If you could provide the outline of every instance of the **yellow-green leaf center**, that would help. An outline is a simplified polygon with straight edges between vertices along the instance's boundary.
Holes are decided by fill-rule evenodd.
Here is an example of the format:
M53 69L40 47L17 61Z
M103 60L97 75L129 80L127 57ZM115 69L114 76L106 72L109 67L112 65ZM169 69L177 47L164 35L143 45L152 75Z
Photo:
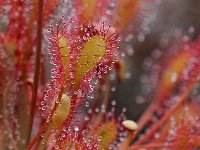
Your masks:
M78 85L79 85L81 79L86 76L88 72L95 68L98 62L99 63L102 59L102 58L106 53L106 40L101 36L94 36L88 41L87 41L82 50L81 53L76 69L75 76L75 84Z

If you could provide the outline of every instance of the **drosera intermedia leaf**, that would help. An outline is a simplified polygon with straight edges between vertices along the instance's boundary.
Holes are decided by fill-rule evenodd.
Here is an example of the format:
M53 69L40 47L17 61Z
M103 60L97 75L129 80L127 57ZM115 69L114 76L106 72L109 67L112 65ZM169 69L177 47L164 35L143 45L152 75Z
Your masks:
M90 71L94 68L96 67L97 63L99 63L103 57L106 53L106 44L107 44L105 40L102 36L94 36L88 41L87 41L82 50L81 53L76 69L75 76L75 83L79 83L81 79L82 78Z

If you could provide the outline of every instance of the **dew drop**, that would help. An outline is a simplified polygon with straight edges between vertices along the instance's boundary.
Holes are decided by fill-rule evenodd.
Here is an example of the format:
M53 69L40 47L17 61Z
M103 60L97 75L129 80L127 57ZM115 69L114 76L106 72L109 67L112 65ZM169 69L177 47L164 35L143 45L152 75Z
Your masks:
M78 132L79 130L79 129L76 125L74 128L74 131Z
M41 103L42 107L45 103L43 100Z
M43 106L42 108L43 112L45 110L45 106Z
M89 107L89 102L86 102L86 107Z

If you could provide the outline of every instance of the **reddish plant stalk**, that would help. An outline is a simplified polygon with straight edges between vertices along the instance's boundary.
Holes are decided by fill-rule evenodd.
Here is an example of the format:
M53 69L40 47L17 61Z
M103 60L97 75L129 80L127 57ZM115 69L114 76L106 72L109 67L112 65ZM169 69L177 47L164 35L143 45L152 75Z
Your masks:
M102 107L103 105L105 110L106 109L108 104L110 93L111 85L109 81L106 82L106 88L107 86L106 92L103 99L103 102ZM95 109L98 107L99 99L100 98L102 85L100 85L97 92L98 92L97 95L96 99L95 100L94 104L92 108L92 112L95 112ZM88 116L89 120L86 121L81 129L82 132L87 126L90 122L94 115L94 113L90 113ZM101 111L97 118L100 120L102 119L104 113L102 112Z
M174 143L159 143L155 142L153 143L147 144L140 146L137 147L137 146L133 148L129 148L129 150L135 150L142 149L146 149L161 148L167 148L175 146L174 145Z
M44 123L40 129L37 134L33 139L31 143L28 145L27 150L31 150L31 149L34 145L35 144L38 142L39 142L44 138L41 138L41 134L43 134L48 128L50 124L52 117L56 110L58 106L58 103L55 103L55 104L50 114L50 115ZM69 114L73 114L73 113L75 109L75 107L77 96L78 95L74 94L71 99L71 106L72 104ZM58 97L58 101L60 102L64 89L64 86L62 86L61 90ZM71 118L72 120L72 115L68 117L67 118L65 121L66 122L70 122Z
M104 95L102 103L103 104L100 106L104 106L103 110L104 108L106 111L109 100L110 95L111 85L110 81L107 80L106 82L106 86L107 88ZM102 120L105 114L105 111L103 111L99 112L99 113L96 117L96 119L93 125L92 124L92 128L98 128L99 124Z
M147 133L137 141L136 142L135 144L130 147L132 149L139 145L145 141L147 141L162 125L166 120L170 118L170 117L184 102L190 94L196 82L196 79L194 79L188 86L184 92L180 97L177 103L172 106L171 109L169 109L161 119L151 127Z
M154 102L154 100L147 109L146 111L145 109L145 111L140 118L138 122L138 132L140 132L144 127L152 118L153 114L158 108L159 107L158 102Z
M106 92L103 99L102 106L104 106L105 111L107 108L110 96L111 85L110 81L107 81L106 84L107 87ZM103 117L105 113L104 111L99 113L97 118L98 118L100 122Z
M32 130L34 117L36 104L37 96L39 81L40 65L41 52L42 42L42 24L43 8L43 0L39 0L38 3L38 8L37 25L37 36L36 53L35 64L34 77L33 90L31 102L30 115L30 120L28 133L27 142L26 144L28 145L28 142L29 144L31 138L31 134Z
M92 113L89 113L88 118L89 118L83 125L80 131L82 132L87 126L90 122L93 117L94 113L93 113L98 106L101 93L101 89L102 85L100 85L97 91L97 95L92 108Z
M29 150L33 147L36 142L40 142L41 138L41 134L43 134L49 126L51 119L58 106L58 102L57 104L56 102L50 114L49 119L48 117L46 121L45 119L45 121L41 127L37 134L29 144L27 148L27 150ZM59 102L62 96L63 90L64 90L63 87L62 85L62 88L58 97Z

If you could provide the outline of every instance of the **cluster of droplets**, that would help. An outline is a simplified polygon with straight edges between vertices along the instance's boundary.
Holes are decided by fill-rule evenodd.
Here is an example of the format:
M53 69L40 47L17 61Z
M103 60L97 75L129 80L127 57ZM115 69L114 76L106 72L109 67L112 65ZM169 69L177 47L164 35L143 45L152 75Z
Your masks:
M110 31L110 25L106 28L103 22L100 27L94 26L91 21L87 26L77 26L72 18L68 23L63 22L64 18L63 16L62 18L57 20L54 27L53 23L48 30L47 36L49 43L49 50L51 62L53 66L51 77L52 77L52 81L49 85L49 88L46 92L42 107L39 109L41 109L49 105L58 95L63 85L66 90L65 91L70 95L77 95L78 99L82 99L86 96L90 98L94 98L93 93L96 85L100 80L104 80L104 76L112 69L112 65L116 62L119 57L118 47L118 43L120 40L117 33ZM97 49L105 50L105 54L100 54ZM97 44L98 40L106 44L101 46ZM85 67L89 70L82 71ZM99 60L95 62L97 57ZM93 43L89 41L95 41ZM89 52L91 51L97 51L95 52ZM84 63L86 64L81 64L81 62ZM88 62L86 61L88 58ZM88 56L93 55L95 56ZM45 104L50 103L47 105Z
M42 110L43 113L46 113L45 115L43 114L42 115L46 116L49 112L51 108L51 103L55 100L59 93L61 89L61 88L64 78L63 79L64 73L63 68L64 68L62 64L59 48L59 44L58 42L59 38L65 35L67 35L67 38L70 38L72 32L70 28L71 24L75 21L71 20L67 23L63 23L62 25L64 26L60 27L63 19L65 18L63 17L60 19L58 19L54 26L53 24L50 24L50 28L47 30L47 34L45 35L48 39L49 52L50 56L50 60L53 67L51 71L51 76L52 80L51 83L48 84L48 88L45 93L44 98L38 105L39 105L39 110ZM56 30L55 28L56 26Z
M184 105L180 108L170 117L166 123L162 128L159 133L156 134L156 139L159 141L165 142L169 144L170 146L170 142L172 144L171 148L174 149L179 149L181 148L185 150L186 149L191 149L195 147L198 147L199 145L198 138L199 140L199 127L200 127L198 123L199 119L200 119L198 114L199 110L200 109L194 105L196 104L192 103L189 103Z
M69 127L70 126L63 128L60 138L56 139L59 140L62 146L58 147L61 149L86 149L93 150L98 149L98 146L99 140L94 137L94 136L89 134L89 130L87 129L80 131L78 126L73 126Z
M140 99L143 103L145 101L143 100L149 101L147 97L145 96L151 95L149 94L153 93L157 94L155 98L161 99L165 98L165 99L169 98L168 96L164 97L159 97L159 89L161 93L162 88L173 88L175 87L181 91L190 84L193 79L197 79L197 73L196 69L199 68L199 62L197 57L199 56L199 49L198 51L199 40L197 39L194 41L180 41L172 46L168 47L170 43L163 48L154 50L152 53L151 57L146 58L144 61L143 67L145 71L145 75L144 73L140 78L140 81L142 85L142 93L143 97L139 96L138 97L138 103L140 103ZM167 55L164 55L163 51L167 51ZM163 93L161 94L165 95L167 94Z
M107 77L111 71L114 63L118 61L119 56L118 43L120 40L118 36L117 31L113 32L110 25L108 27L103 23L99 26L95 25L91 22L87 25L78 26L72 18L68 23L64 23L64 16L60 19L58 19L55 25L51 24L47 32L47 36L49 44L49 52L52 65L53 63L52 76L51 74L52 79L44 96L44 100L39 103L39 108L43 117L47 118L49 123L53 125L53 132L54 140L50 142L55 144L55 148L61 148L63 144L68 149L72 148L77 149L84 147L83 149L97 149L103 137L97 136L95 132L91 128L86 136L82 136L82 132L86 130L89 127L80 128L82 121L80 117L84 113L78 111L80 104L85 104L86 108L90 107L87 98L92 99L95 97L92 93L96 90L97 84L105 82ZM111 143L118 139L118 129L123 130L120 124L124 115L121 115L116 121L114 118L115 111L113 106L112 112L106 113L106 109L102 105L102 110L100 113L97 107L95 111L99 113L107 118L106 120L110 118L111 126L115 126L114 130L116 133L112 139ZM100 120L99 119L99 124L103 125L108 123ZM53 113L53 108L57 108ZM116 145L117 142L112 144ZM62 93L62 99L60 96ZM115 105L114 101L112 105ZM119 137L122 137L121 133Z
M94 118L89 117L91 118L85 119L88 117L83 118L86 120L81 120L82 115L84 115L83 112L77 112L79 111L74 112L73 119L71 123L67 122L63 122L65 123L60 131L53 129L53 130L50 137L48 141L48 145L49 147L53 147L56 149L90 149L92 150L105 148L103 149L115 149L119 147L121 142L123 142L125 137L127 136L127 132L125 132L124 128L122 125L122 120L123 122L126 118L124 114L127 110L124 108L118 118L115 118L115 109L116 101L112 101L111 104L112 106L111 111L107 112L105 106L102 105L100 109L98 108L95 109L95 112L93 112L89 108L88 112L88 116L92 113ZM86 126L82 127L84 123L88 121L88 119L90 119L90 123ZM86 104L86 108L91 107ZM99 115L103 117L103 118L99 117ZM92 119L97 118L94 120Z
M100 108L97 107L96 109L88 109L88 115L84 118L87 122L89 118L90 119L89 122L85 128L88 128L91 134L98 139L100 148L109 149L115 149L119 147L120 145L124 140L127 135L127 133L122 125L122 123L126 118L124 114L126 111L126 109L124 108L119 116L116 118L115 109L116 101L112 101L111 104L111 110L109 111L106 110L107 107L106 106L102 104ZM93 116L90 115L93 114Z

